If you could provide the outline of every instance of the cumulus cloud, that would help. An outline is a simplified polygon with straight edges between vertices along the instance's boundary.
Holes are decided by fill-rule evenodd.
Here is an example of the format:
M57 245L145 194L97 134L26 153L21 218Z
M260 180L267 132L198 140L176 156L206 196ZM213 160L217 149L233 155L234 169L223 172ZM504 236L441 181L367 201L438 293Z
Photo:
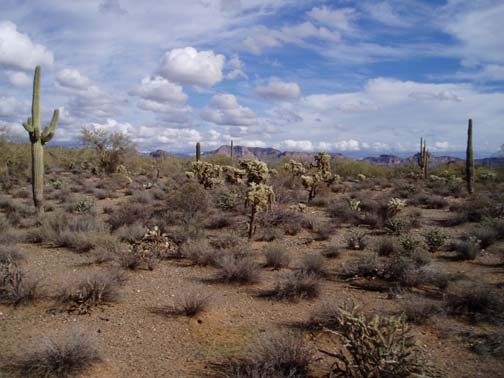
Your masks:
M120 16L127 14L128 12L120 5L119 0L102 0L102 1L99 6L100 11L104 13L108 13L113 14Z
M243 62L240 59L237 55L235 55L229 60L228 65L231 69L226 75L226 79L231 80L233 80L239 77L241 77L245 79L248 79L248 77L243 70L244 66Z
M33 42L28 35L20 33L17 29L17 25L9 21L4 21L0 23L0 65L4 65L25 70L32 70L36 65L48 66L52 66L54 60L53 53L44 46Z
M237 126L246 126L255 125L257 122L257 117L254 111L249 108L241 106L234 95L230 94L221 94L213 96L209 106L205 107L201 113L201 117L206 121L220 125Z
M22 110L24 110L22 105L15 97L9 96L10 97L4 96L0 96L0 117L5 120L10 121L18 120L22 118L21 114Z
M56 75L56 80L58 84L62 87L72 89L80 90L84 90L88 89L91 85L91 80L85 76L81 74L78 70L74 69L64 69L59 71Z
M6 71L5 73L9 81L12 85L20 87L32 85L33 82L31 77L30 77L25 73L21 71Z
M284 82L280 80L275 78L271 78L267 86L261 87L256 87L256 93L260 95L261 97L279 100L285 100L294 99L300 97L301 91L298 84L294 82Z
M158 76L153 78L148 77L143 79L140 85L133 89L130 93L147 100L155 101L160 103L164 102L175 103L185 103L189 97L184 92L182 87Z
M186 47L184 48L174 49L165 53L158 71L160 75L171 81L182 84L212 86L221 81L223 77L222 71L225 63L225 57L220 54L216 54L210 50L198 52L194 47Z

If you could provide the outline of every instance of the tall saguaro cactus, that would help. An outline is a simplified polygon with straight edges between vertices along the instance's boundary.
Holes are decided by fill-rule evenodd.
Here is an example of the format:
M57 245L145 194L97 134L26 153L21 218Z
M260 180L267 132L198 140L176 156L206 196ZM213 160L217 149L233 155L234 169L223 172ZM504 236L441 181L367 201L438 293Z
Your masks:
M428 174L428 162L429 154L426 147L426 141L421 138L420 141L420 152L418 156L418 164L421 170L423 178L427 180Z
M196 145L196 161L200 161L201 155L201 147L200 142L197 142Z
M43 146L51 140L54 135L59 116L59 110L55 109L50 123L41 132L40 107L40 81L41 69L38 65L35 70L33 87L32 110L32 114L23 125L29 134L31 144L32 168L32 188L34 205L39 211L43 211L44 200L43 195L44 175Z
M474 162L472 130L472 119L469 119L468 122L467 139L466 162L466 176L467 190L471 195L474 191L474 177L475 169Z
M231 140L230 145L230 158L233 165L234 162L234 147L233 140Z

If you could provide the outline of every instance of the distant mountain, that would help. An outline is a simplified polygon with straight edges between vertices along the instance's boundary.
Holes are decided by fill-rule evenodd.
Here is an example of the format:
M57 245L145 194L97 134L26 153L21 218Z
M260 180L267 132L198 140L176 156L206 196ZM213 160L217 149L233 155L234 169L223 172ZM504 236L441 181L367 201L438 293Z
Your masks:
M237 146L233 147L235 159L256 159L266 161L276 158L288 158L298 160L313 160L314 153L294 151L282 151L272 148ZM404 166L417 164L419 153L406 157L401 157L389 154L383 154L379 156L367 157L360 160L374 164L392 166ZM431 167L435 167L444 164L461 162L465 159L451 156L431 156L429 162ZM475 164L494 168L504 164L504 157L491 157L489 158L475 159ZM202 155L206 156L221 155L230 156L230 146L224 145L213 151L207 151ZM157 150L150 153L149 155L156 158L160 158L172 156L190 156L173 154L163 150ZM346 156L340 153L329 153L333 159L358 160L354 158Z

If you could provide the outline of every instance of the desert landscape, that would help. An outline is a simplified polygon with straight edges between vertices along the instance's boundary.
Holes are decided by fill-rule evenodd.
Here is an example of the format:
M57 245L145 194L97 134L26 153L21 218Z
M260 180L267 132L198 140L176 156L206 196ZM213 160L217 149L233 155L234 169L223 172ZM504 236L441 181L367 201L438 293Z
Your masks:
M504 9L501 1L400 1L190 0L183 2L96 0L77 2L0 0L0 247L0 377L11 378L339 378L504 378L504 151L503 114L504 46L498 37Z

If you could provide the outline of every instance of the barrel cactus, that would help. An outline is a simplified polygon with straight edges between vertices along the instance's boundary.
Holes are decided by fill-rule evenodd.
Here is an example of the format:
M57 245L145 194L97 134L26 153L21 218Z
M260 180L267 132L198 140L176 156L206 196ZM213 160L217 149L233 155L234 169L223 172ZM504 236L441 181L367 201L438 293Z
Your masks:
M31 156L32 160L31 167L33 201L36 208L43 213L44 200L43 196L44 180L44 153L43 146L49 142L54 135L59 116L59 110L55 109L50 123L41 132L40 107L40 83L41 69L38 65L35 70L33 86L32 109L32 114L23 125L29 136L31 144Z
M247 190L245 203L245 207L250 207L249 225L248 234L248 238L251 239L253 235L255 228L254 224L256 215L258 213L266 211L271 209L271 207L275 200L275 194L272 187L264 184L257 184L253 182L249 185Z

